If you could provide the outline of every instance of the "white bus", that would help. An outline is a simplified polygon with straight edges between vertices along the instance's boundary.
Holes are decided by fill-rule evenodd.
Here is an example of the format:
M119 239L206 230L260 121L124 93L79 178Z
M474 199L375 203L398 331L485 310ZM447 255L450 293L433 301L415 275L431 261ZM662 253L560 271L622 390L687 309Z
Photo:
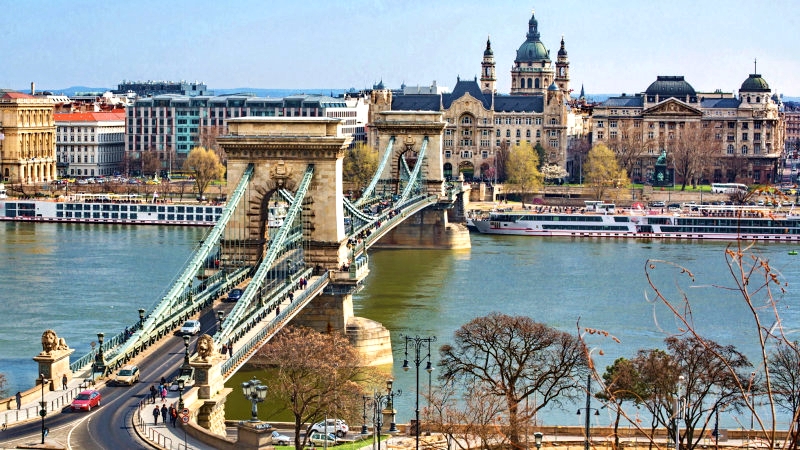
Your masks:
M711 190L712 193L730 194L741 193L745 193L748 191L748 187L744 184L734 183L712 183Z

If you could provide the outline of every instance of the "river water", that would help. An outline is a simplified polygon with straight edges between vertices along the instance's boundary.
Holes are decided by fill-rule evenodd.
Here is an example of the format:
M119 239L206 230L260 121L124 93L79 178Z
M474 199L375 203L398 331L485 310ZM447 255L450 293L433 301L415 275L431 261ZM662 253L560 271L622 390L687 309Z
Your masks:
M578 326L604 330L620 341L590 335L586 341L595 348L600 370L620 356L633 357L637 349L663 347L663 339L679 326L663 308L647 300L653 297L645 275L646 260L655 259L684 265L692 271L696 281L690 284L678 270L659 263L652 274L655 283L667 297L677 300L683 292L691 299L696 329L723 344L732 344L756 360L755 332L738 293L718 287L733 285L724 257L726 244L718 242L619 240L472 235L472 249L460 251L428 250L379 250L371 253L370 272L363 290L354 296L354 314L379 321L391 330L395 360L392 376L404 395L397 399L398 422L407 422L414 410L414 370L403 372L400 368L404 355L402 335L436 336L434 359L439 345L449 342L455 329L471 319L494 311L525 316L575 334ZM98 332L115 333L138 320L137 309L153 307L204 234L205 228L68 224L0 223L0 294L4 307L0 330L0 371L9 378L8 393L32 387L37 365L30 359L41 350L39 339L44 328L54 328L80 356L88 351ZM800 279L799 257L787 255L787 244L763 244L754 247L788 283L787 293L778 295L784 329L793 334L800 326L800 318L794 304ZM571 406L538 419L545 424L581 425ZM427 385L427 373L422 372L423 390ZM608 424L602 416L597 423Z

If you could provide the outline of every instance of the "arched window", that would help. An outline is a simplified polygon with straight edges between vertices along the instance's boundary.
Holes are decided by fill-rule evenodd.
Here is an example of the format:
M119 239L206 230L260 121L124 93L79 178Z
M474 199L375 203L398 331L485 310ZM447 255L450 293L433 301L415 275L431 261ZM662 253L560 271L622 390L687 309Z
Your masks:
M535 88L540 88L540 80L541 79L537 78L535 80Z
M731 154L730 155L734 154L734 146L733 144L729 144L727 148L727 154Z
M529 79L527 79L527 88L531 88L532 86L532 81L529 77Z
M741 154L744 155L748 154L748 149L747 145L743 145L741 148Z
M471 125L472 123L472 117L468 115L466 115L462 117L461 122L462 125Z

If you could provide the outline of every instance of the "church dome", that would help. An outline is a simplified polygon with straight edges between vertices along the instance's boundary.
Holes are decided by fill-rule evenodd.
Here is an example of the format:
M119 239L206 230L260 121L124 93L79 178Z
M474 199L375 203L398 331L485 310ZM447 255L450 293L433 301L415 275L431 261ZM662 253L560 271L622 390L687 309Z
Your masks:
M684 76L658 76L656 81L652 83L647 89L645 93L649 96L658 96L663 99L670 97L684 97L688 96L693 97L697 95L694 89L689 83L685 81Z
M489 56L493 56L493 52L491 48L491 45L490 40L488 37L487 40L486 48L483 55L487 57Z
M768 83L762 78L760 74L750 74L748 78L743 82L741 86L740 91L751 92L771 92Z
M554 82L548 87L548 91L558 91L559 89L555 82Z
M533 14L529 22L529 30L526 36L526 41L518 48L517 53L516 62L534 62L549 61L549 52L540 40L540 35L538 31L538 23Z

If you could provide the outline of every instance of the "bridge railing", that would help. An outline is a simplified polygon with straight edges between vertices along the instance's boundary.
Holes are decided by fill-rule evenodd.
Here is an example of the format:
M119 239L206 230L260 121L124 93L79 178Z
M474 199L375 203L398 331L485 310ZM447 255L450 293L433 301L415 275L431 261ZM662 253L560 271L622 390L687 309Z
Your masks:
M221 372L225 376L243 363L248 359L252 352L264 339L277 333L283 326L288 317L293 316L299 309L303 307L308 299L310 292L315 292L325 284L329 282L328 273L327 271L315 279L301 291L290 305L279 313L262 328L249 341L239 345L238 348L229 359L224 361L221 368ZM260 314L255 316L253 326L264 316Z

